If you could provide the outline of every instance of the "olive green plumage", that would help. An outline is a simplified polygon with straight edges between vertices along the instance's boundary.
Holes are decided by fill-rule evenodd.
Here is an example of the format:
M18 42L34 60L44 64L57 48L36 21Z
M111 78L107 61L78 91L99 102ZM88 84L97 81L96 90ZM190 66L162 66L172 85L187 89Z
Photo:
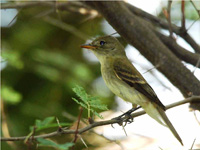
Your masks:
M102 76L106 84L111 91L116 95L120 97L124 100L130 102L135 106L140 105L144 109L146 113L158 122L163 125L168 127L179 142L183 145L180 137L171 123L165 113L165 107L158 98L156 94L149 84L146 81L143 77L132 64L128 59L125 53L124 48L116 38L109 36L104 36L96 39L91 43L86 45L82 45L81 47L91 49L96 56L99 60L101 64L101 70Z

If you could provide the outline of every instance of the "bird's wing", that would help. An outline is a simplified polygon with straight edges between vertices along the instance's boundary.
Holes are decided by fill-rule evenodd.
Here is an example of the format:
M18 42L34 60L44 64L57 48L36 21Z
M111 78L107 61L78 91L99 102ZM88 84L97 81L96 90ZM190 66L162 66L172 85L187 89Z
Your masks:
M146 97L152 102L157 104L159 106L165 110L165 106L161 103L153 89L151 87L142 76L134 67L129 61L128 59L122 59L120 58L115 60L113 65L115 74L119 79L123 81L131 87L135 88L135 89Z

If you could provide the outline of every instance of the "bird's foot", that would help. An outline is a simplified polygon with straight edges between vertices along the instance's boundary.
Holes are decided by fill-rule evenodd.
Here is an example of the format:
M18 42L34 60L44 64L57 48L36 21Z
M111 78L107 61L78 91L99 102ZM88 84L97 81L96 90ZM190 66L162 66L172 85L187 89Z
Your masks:
M140 106L136 108L133 108L129 110L121 115L112 119L113 120L117 120L120 122L118 124L121 126L126 126L128 122L129 123L132 123L133 121L133 116L132 118L131 113L139 109L140 108L142 107ZM111 125L112 127L114 126L112 125ZM123 124L124 123L126 124Z

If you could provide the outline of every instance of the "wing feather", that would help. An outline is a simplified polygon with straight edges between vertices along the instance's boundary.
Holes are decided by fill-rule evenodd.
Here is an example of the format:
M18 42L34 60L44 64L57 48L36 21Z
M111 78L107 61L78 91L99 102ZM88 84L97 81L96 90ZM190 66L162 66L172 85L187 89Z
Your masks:
M124 59L119 59L115 61L114 62L114 72L117 77L121 80L123 81L131 87L132 87L145 96L152 102L157 104L158 105L163 109L165 110L165 106L161 103L153 89L151 87L142 76L134 67L128 60Z

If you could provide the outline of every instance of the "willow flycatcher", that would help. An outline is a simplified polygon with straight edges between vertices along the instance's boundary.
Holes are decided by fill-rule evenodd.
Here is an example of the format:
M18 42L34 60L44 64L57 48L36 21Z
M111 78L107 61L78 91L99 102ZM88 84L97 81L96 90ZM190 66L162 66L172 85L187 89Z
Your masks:
M183 145L182 141L180 137L171 123L165 113L165 107L158 98L155 92L143 77L132 64L128 59L125 53L124 48L119 41L115 38L111 36L104 36L96 39L90 44L81 45L82 48L86 48L91 50L96 56L99 60L101 65L101 72L104 80L109 89L116 95L123 99L123 100L127 101L131 103L135 106L140 105L144 109L147 114L161 124L168 127L179 142Z

